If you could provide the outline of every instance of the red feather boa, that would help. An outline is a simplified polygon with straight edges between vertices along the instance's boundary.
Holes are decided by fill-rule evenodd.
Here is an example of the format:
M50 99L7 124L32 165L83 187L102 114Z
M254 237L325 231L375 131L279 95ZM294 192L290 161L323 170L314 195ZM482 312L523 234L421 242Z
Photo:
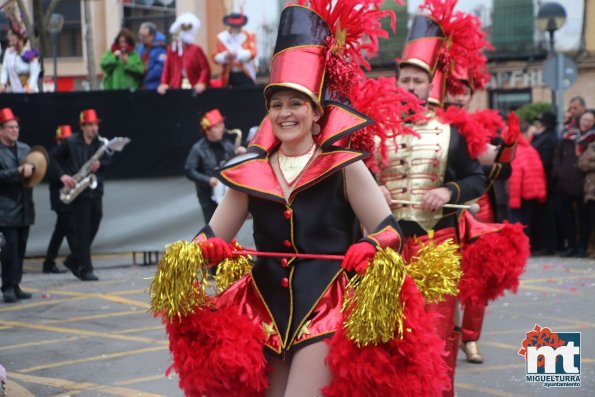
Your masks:
M246 317L239 315L236 308L224 308L215 310L197 310L179 321L175 318L165 322L170 344L170 350L173 357L173 363L168 372L174 369L179 375L179 385L188 397L217 396L247 396L252 397L263 396L268 385L267 366L263 350L264 335L262 329L256 326Z
M384 345L376 346L371 345L361 348L356 347L354 343L345 337L343 331L338 331L329 341L330 350L326 361L333 374L333 382L322 390L325 396L349 396L354 397L377 396L388 396L395 397L440 395L443 390L448 390L450 383L447 365L441 358L444 354L444 342L435 333L437 315L433 313L426 313L424 306L425 301L412 279L407 276L401 291L401 299L404 305L404 339L396 338Z
M475 159L482 153L486 151L488 142L490 142L491 134L476 118L472 117L465 109L452 106L445 110L439 109L437 111L437 116L441 122L454 126L458 129L460 133L465 139L467 144L467 148L471 158Z
M470 113L470 117L477 121L483 128L488 136L490 140L498 135L505 126L504 121L500 115L498 110L488 109L484 109L482 110L478 110L472 113Z
M529 241L523 231L523 227L520 223L512 224L505 222L502 229L498 232L485 234L469 244L463 246L462 255L462 265L463 275L459 284L459 299L463 305L471 303L475 305L484 305L498 297L503 295L505 290L509 290L516 294L520 277L525 270L525 266L530 254Z

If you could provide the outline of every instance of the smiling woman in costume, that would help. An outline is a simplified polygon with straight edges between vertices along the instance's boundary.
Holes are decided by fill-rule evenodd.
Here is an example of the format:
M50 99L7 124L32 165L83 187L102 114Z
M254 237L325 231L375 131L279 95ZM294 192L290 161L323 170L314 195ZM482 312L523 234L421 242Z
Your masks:
M338 26L349 27L349 21L334 19L332 23L320 16L331 14L333 1L328 0L318 11L299 5L288 6L282 13L269 84L264 91L267 113L246 153L230 160L218 173L219 180L230 188L207 226L202 229L194 240L197 244L173 244L160 264L151 288L153 312L164 317L173 357L173 367L180 376L180 386L188 396L256 395L279 396L303 396L342 395L363 396L373 390L380 395L407 395L424 392L435 393L446 386L445 367L435 359L443 348L433 332L434 317L423 312L423 297L406 274L398 253L401 248L400 230L374 179L362 160L368 155L351 147L352 136L371 123L370 119L342 103L326 99L326 88L333 85L333 72L328 52ZM384 336L370 343L348 329L349 319L344 307L357 295L350 283L361 276L361 287L369 273L379 270L402 271L399 281L387 288L391 309L377 318L393 326ZM201 294L193 277L197 263L219 264L217 282L229 263L241 261L237 254L247 252L232 241L249 214L253 217L253 235L257 251L255 264L228 282L214 298ZM345 15L363 15L376 21L385 14L372 6L359 14L361 1L345 0L342 5ZM172 307L170 298L192 303ZM183 262L188 262L191 278L184 277ZM361 238L360 223L369 234ZM378 275L376 287L386 281ZM399 311L391 308L406 301ZM178 258L168 255L176 250Z

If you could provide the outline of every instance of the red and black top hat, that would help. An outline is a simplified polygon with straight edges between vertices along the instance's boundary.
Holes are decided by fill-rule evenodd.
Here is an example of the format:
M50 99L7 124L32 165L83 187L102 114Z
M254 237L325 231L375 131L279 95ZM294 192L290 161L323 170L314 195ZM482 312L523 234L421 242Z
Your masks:
M288 5L281 14L275 50L272 60L269 84L264 88L264 94L267 104L274 92L283 89L292 89L307 95L324 115L318 123L322 130L315 138L324 151L333 146L345 148L355 148L353 137L355 131L362 132L365 127L373 122L370 118L353 109L352 105L347 103L359 81L366 78L361 67L369 67L366 57L376 54L378 47L378 37L388 37L388 33L382 29L381 19L391 15L390 11L380 10L375 1L347 0L322 0L308 3L304 0L299 0L299 4ZM249 146L263 149L271 146L276 139L270 130L270 123L265 119Z
M86 124L97 123L101 122L101 119L99 119L95 110L93 109L87 109L82 111L81 111L79 119L80 124Z
M204 130L206 130L214 125L224 121L224 118L218 109L214 109L205 113L205 115L201 118L200 122L201 126Z
M330 33L330 29L326 23L319 15L309 8L297 5L292 5L285 8L281 14L277 39L274 53L271 63L271 68L269 84L265 88L264 93L267 103L276 87L294 89L307 95L322 111L326 76L326 49L325 42Z
M442 27L431 17L427 15L418 15L414 16L402 57L399 63L400 67L407 65L417 66L427 72L430 76L434 75L438 63L440 51L442 47L445 37Z
M18 122L18 118L14 116L13 111L9 108L2 108L4 109L0 109L0 124L13 120L17 120Z
M248 20L247 16L241 13L234 12L225 16L224 15L223 21L224 25L232 27L242 27L247 24Z
M56 130L55 139L59 141L67 138L71 136L72 134L72 130L70 125L60 125Z

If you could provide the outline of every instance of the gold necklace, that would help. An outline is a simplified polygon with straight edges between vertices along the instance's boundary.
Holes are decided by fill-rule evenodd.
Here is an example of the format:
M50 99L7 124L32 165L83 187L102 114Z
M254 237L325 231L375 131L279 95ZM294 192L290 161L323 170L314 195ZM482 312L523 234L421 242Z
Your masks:
M288 186L292 185L295 180L301 175L313 157L316 150L316 143L313 143L306 153L295 155L286 155L280 147L278 154L278 166L285 181Z

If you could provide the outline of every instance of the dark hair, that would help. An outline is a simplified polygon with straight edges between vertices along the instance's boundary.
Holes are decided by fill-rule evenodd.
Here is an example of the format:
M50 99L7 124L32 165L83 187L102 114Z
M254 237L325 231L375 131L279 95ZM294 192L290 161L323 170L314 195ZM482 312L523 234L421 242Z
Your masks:
M570 103L575 102L579 102L579 103L582 107L586 107L586 103L584 98L581 96L575 96L570 99Z
M126 28L122 28L116 37L114 41L114 42L117 46L120 38L120 37L124 37L128 45L129 45L134 48L135 44L135 40L134 35L130 29Z
M150 35L155 35L157 28L155 24L155 23L148 21L146 22L144 22L141 24L139 29L143 29L143 28L147 29Z

